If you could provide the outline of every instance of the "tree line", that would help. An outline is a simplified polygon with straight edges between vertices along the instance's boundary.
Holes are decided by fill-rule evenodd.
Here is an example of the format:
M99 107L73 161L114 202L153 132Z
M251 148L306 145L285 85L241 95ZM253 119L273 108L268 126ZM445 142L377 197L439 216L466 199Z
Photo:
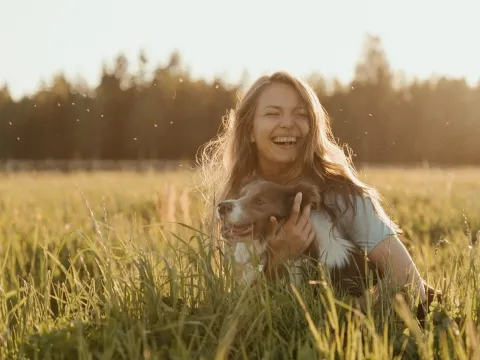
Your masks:
M0 160L18 159L39 160L53 159L64 160L86 159L123 160L151 160L194 159L198 148L217 134L227 110L234 108L244 84L227 85L220 77L211 81L193 79L182 62L180 54L173 52L164 66L158 66L149 77L146 70L149 61L142 52L139 56L139 70L132 74L127 59L122 55L118 56L112 69L104 65L98 87L91 88L81 82L71 83L61 74L55 76L50 86L44 85L33 95L14 101L9 94L8 84L0 89ZM392 71L379 38L367 36L362 54L356 65L354 78L347 85L335 80L328 80L318 74L312 74L307 80L312 85L330 116L334 134L342 144L347 144L354 152L354 161L383 164L428 162L441 165L480 164L480 84L471 87L464 79L438 78L407 81L403 75Z

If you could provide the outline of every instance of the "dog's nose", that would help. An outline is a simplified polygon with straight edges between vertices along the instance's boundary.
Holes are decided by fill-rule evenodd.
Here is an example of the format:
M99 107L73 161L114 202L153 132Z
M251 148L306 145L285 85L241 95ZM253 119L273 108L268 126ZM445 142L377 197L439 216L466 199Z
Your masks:
M220 215L224 215L229 212L231 212L233 207L232 203L225 201L224 202L220 202L218 205L218 211Z

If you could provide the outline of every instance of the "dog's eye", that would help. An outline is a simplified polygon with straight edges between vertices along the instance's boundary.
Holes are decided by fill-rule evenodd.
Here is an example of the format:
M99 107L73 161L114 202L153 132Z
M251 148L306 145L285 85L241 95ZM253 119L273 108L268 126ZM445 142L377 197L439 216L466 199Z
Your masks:
M264 203L264 201L263 201L259 199L259 200L256 201L256 205L263 205Z

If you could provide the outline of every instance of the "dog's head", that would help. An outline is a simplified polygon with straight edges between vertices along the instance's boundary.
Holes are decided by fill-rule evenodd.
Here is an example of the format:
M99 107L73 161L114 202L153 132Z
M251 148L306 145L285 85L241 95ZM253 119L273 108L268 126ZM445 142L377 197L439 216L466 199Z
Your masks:
M231 199L220 202L217 207L217 215L222 225L222 236L226 239L232 241L248 242L255 240L262 240L269 230L270 218L272 216L276 217L278 221L285 220L290 214L292 210L295 197L297 193L302 192L301 211L310 203L313 209L318 207L320 200L320 195L316 186L310 182L304 181L291 185L281 185L262 180L256 179L248 183L241 189L238 199Z

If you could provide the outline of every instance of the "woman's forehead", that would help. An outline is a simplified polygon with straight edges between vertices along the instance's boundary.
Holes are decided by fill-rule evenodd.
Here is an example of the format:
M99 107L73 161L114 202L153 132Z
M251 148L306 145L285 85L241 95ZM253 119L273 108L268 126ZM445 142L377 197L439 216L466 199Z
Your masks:
M259 96L258 101L258 106L262 108L273 107L271 108L283 109L287 108L292 109L302 108L305 107L305 103L302 98L298 92L293 86L286 84L275 84L275 83L268 86L262 90Z

